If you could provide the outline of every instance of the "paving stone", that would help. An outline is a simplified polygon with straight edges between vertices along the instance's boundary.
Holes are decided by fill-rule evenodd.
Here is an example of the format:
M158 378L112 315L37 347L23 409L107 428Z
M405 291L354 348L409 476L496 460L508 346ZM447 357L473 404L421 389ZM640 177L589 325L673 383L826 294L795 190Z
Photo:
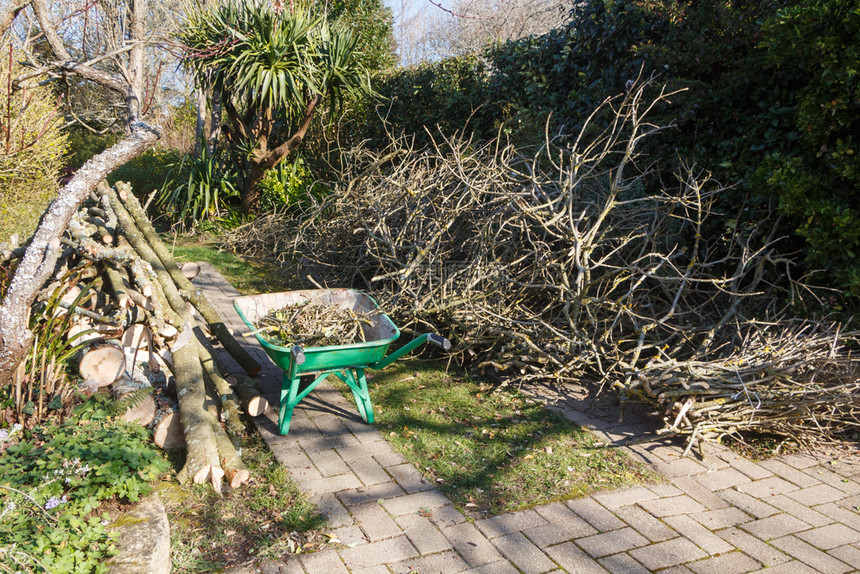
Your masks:
M324 551L301 555L300 558L303 565L308 574L340 574L338 573L348 574L348 571L335 550L324 550Z
M707 528L712 531L733 526L751 521L751 517L737 508L732 507L728 508L700 513L692 515L694 519Z
M612 531L583 538L576 540L576 544L592 557L598 558L622 552L649 544L649 540L644 537L630 527Z
M733 468L739 471L752 480L757 480L769 477L773 475L771 471L731 451L728 451L719 455L724 460Z
M815 457L805 453L793 454L780 457L780 460L784 463L796 469L800 470L819 465L819 460Z
M638 507L625 507L617 510L616 514L629 525L635 529L641 534L653 542L674 538L677 534L662 522L647 512Z
M683 565L677 565L672 567L661 570L659 574L693 574L690 569Z
M351 510L356 523L360 526L365 533L368 539L372 542L401 535L402 531L399 526L378 503L374 502L352 507Z
M305 467L290 467L289 470L291 476L295 481L300 483L321 480L323 479L322 475L313 465Z
M431 510L428 517L431 522L439 528L446 528L466 521L466 517L451 505L448 505L437 508Z
M327 519L327 525L332 528L339 528L337 527L352 525L354 521L352 517L348 511L332 493L324 493L312 497L313 502L317 508Z
M391 574L391 570L387 566L383 565L378 565L367 568L356 568L351 570L351 574Z
M452 546L450 542L428 518L415 514L409 514L398 517L397 522L404 532L421 555L430 554L450 549Z
M813 508L818 512L831 518L835 521L845 525L855 530L860 531L860 515L834 503L826 503L828 504L819 505Z
M593 495L591 496L604 506L610 509L618 508L623 506L635 504L643 501L657 498L657 495L646 488L641 486L628 488L610 492L606 492Z
M773 495L782 494L796 490L797 486L777 476L755 481L738 486L736 490L756 498L763 499Z
M828 550L841 546L860 542L860 532L854 530L842 524L834 524L802 532L796 534L797 537L814 546L819 549Z
M711 472L719 470L727 469L729 467L729 463L722 457L718 456L706 456L700 460L700 464L704 466Z
M665 522L681 535L694 543L711 555L715 555L732 551L734 547L716 535L689 516L685 515L666 517Z
M724 500L703 486L692 477L676 477L669 480L672 484L711 510L715 510L729 506Z
M224 574L305 574L305 570L298 557L293 558L289 558L286 562L278 560L260 562L259 567L250 566L244 567L240 566L226 570Z
M764 542L753 536L735 528L728 528L714 533L752 557L767 566L773 566L787 562L791 559L781 552Z
M519 574L518 570L506 560L502 560L500 561L480 566L466 571L465 574Z
M777 495L769 498L768 503L802 520L812 526L824 526L833 522L833 520L826 516L811 509L807 506L800 503L784 495Z
M708 511L703 505L686 495L643 501L638 504L653 515L659 517L673 516L682 514L698 513Z
M424 478L421 472L411 463L404 464L386 467L386 469L407 493L412 493L432 489L435 487Z
M535 511L541 516L549 522L574 533L574 536L586 536L596 533L595 529L577 515L565 505L559 501L535 507Z
M323 477L329 477L349 473L352 471L340 457L335 450L331 449L309 452L308 457L313 461L314 465Z
M402 496L406 493L399 485L392 481L371 486L360 486L357 488L338 492L337 497L348 507L375 501Z
M855 568L860 569L860 549L855 546L845 545L832 549L827 553L835 558Z
M572 543L568 542L544 548L544 551L557 563L568 572L579 574L605 574L606 570L597 562L586 554Z
M770 540L800 531L806 530L810 528L808 524L792 516L783 513L770 517L747 523L741 526L746 531L763 540Z
M350 473L341 475L316 479L307 479L301 480L297 479L301 488L307 492L320 494L325 493L333 493L345 490L354 489L361 486L359 479L354 474Z
M491 518L475 522L475 526L489 539L545 525L547 524L547 520L533 510L527 510L504 514Z
M811 568L805 564L796 560L792 560L774 567L757 571L753 574L823 574Z
M379 464L385 468L406 463L407 459L399 452L388 452L374 455L373 457Z
M818 466L802 470L806 473L822 482L840 490L851 496L860 494L860 484L854 481L844 477L839 474Z
M737 508L757 518L764 518L779 513L779 510L749 495L732 489L719 492L720 497Z
M780 477L793 483L802 488L814 486L821 483L817 479L778 460L772 459L759 462L759 465L773 472Z
M649 570L626 553L622 553L605 557L598 560L602 567L612 574L651 574Z
M679 488L667 483L659 483L645 486L660 498L666 497L679 496L684 494Z
M411 494L395 498L389 498L382 501L383 506L394 516L398 516L423 510L436 508L452 504L449 500L436 490L428 491Z
M445 574L462 572L469 569L469 565L454 551L448 551L442 553L410 559L405 561L390 565L391 570L396 574L420 573L421 574Z
M371 486L391 481L392 477L371 457L364 457L345 462L361 481L365 486Z
M502 556L493 544L489 541L470 523L463 523L442 530L443 534L450 540L454 547L471 567L475 567L503 560Z
M790 535L770 541L772 545L820 572L831 574L840 574L853 569L846 564L806 543L794 536Z
M345 526L332 530L330 533L333 537L345 545L355 545L364 544L368 542L362 530L357 526L352 525L350 526Z
M711 491L716 491L734 487L751 481L748 476L733 468L726 468L724 469L711 471L695 476L696 480L706 488Z
M625 527L626 524L602 506L591 497L587 497L569 501L566 503L568 507L599 531L605 532Z
M740 552L732 552L727 554L687 564L688 568L697 574L744 574L761 568L761 564L748 556Z
M308 469L313 468L313 463L304 451L299 447L297 443L292 443L281 442L270 445L270 449L279 462L287 468L291 470L296 469Z
M356 444L358 445L343 446L336 449L341 458L348 463L357 460L366 459L364 458L372 457L361 444Z
M786 495L792 499L805 505L810 506L838 501L846 497L845 493L829 485L818 483L818 485L787 493Z
M631 550L629 554L644 566L652 571L663 568L692 561L707 556L703 551L690 541L683 538L674 539Z
M525 574L542 574L555 569L556 565L521 533L519 532L493 539L493 543L503 555Z
M397 537L341 550L339 552L342 559L351 570L360 567L366 568L382 564L400 562L415 557L419 554L405 536Z

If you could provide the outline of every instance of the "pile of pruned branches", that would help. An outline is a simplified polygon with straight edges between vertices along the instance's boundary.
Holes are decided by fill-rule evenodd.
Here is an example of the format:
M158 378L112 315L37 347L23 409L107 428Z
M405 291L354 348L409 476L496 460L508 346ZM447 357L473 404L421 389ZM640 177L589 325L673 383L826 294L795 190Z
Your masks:
M276 259L289 273L302 277L309 273L331 285L369 289L402 324L437 331L450 338L462 360L514 383L595 384L617 388L625 400L647 402L665 418L667 431L705 439L752 428L816 440L829 439L858 423L858 361L851 355L858 333L843 333L836 324L798 322L790 319L790 303L812 295L792 281L789 264L779 255L775 220L727 221L713 206L724 189L704 172L683 164L671 180L661 179L640 154L642 140L663 129L647 121L652 108L666 104L672 95L649 82L641 82L619 97L606 100L573 137L547 132L543 147L525 152L499 140L480 144L464 138L439 138L431 149L415 150L405 138L394 138L382 153L356 148L342 186L321 202L298 211L264 217L235 231L227 240L235 251Z

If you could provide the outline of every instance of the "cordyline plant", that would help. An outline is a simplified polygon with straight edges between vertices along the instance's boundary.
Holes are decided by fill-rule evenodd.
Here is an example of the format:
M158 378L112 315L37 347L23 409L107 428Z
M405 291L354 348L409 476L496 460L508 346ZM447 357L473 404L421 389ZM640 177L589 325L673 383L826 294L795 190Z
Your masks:
M357 38L349 31L328 23L324 15L316 15L310 7L291 3L289 7L267 0L234 1L213 7L193 9L189 14L179 36L186 53L185 61L201 85L218 95L229 120L226 136L231 153L242 173L241 197L243 208L249 211L257 210L260 194L258 185L267 170L274 168L301 143L319 107L340 105L346 95L370 92L368 74L355 57Z

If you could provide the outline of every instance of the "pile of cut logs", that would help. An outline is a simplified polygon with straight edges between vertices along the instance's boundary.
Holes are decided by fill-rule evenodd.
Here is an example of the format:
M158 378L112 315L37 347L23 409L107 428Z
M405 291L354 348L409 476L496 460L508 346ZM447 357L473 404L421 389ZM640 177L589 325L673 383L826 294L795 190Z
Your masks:
M235 340L215 310L190 280L200 271L196 263L179 266L158 235L128 185L120 182L113 189L103 182L75 215L62 239L62 254L51 284L43 290L46 298L62 289L63 298L60 304L73 314L73 325L67 336L77 344L83 342L74 362L85 389L91 392L109 386L127 421L137 421L154 429L154 441L164 449L186 448L186 462L179 474L180 482L209 483L220 493L223 478L235 489L250 477L236 449L246 428L240 417L242 411L253 417L262 413L268 406L254 380L242 373L229 374L219 362L211 338L216 339L252 377L261 367Z

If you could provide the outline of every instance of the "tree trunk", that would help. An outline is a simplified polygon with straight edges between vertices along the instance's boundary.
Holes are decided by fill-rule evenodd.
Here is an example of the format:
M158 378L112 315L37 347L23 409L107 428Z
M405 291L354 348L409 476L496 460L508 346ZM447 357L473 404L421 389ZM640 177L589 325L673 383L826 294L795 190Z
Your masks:
M31 306L39 290L51 276L61 251L60 238L79 206L101 180L116 168L144 152L159 136L157 132L137 123L129 137L89 160L60 192L43 216L21 263L18 267L0 307L0 387L10 383L15 369L24 357L32 344L32 334L27 327Z

